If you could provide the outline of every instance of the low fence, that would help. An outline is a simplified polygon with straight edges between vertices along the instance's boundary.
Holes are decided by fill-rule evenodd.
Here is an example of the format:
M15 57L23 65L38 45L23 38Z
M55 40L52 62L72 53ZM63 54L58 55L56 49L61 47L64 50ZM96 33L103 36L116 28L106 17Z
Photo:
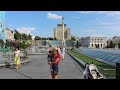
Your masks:
M10 62L14 60L14 50L0 50L0 64L4 64L6 62ZM26 56L26 52L25 51L21 51L20 55L21 59L21 60Z
M47 54L49 50L49 47L38 46L35 46L31 47L31 48L26 50L27 52L27 54L39 54L43 53Z

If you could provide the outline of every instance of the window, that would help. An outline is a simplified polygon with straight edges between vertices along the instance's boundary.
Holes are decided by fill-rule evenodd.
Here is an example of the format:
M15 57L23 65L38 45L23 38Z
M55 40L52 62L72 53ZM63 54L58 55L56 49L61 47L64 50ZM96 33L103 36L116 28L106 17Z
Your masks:
M95 44L96 43L96 39L94 39Z
M92 46L93 48L93 43Z

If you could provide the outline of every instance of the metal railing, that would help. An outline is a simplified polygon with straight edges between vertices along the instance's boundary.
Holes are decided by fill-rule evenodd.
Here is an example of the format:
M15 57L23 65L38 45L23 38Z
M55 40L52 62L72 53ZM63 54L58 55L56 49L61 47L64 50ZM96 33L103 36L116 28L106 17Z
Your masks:
M14 50L5 51L1 51L0 49L0 64L3 64L7 62L12 62L14 59ZM25 51L21 51L20 56L22 61L23 57L25 57L26 56Z

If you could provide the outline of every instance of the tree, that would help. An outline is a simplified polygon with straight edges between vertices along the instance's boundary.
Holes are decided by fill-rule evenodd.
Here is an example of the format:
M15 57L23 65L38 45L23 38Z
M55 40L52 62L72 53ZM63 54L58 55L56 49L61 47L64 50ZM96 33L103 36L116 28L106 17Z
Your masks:
M77 40L75 38L75 36L71 36L71 40L73 41Z
M6 47L12 47L12 41L6 40L6 44L5 42Z
M112 40L110 43L110 48L114 48L114 45Z
M118 47L120 48L120 43L118 43Z
M22 40L28 40L28 38L27 34L23 34L25 33L21 34L22 36Z
M15 30L15 33L19 33L15 28L14 32Z
M20 40L21 38L21 34L19 33L15 33L14 36L15 40Z
M41 38L39 36L35 36L35 40L40 40Z
M48 38L44 38L44 37L39 40L46 40Z
M49 37L48 40L53 40L53 38L51 37Z
M57 40L56 36L54 39L55 40Z
M0 47L4 48L2 47L4 47L4 42L1 38L0 41Z
M32 36L30 34L26 37L28 37L28 40L32 40Z

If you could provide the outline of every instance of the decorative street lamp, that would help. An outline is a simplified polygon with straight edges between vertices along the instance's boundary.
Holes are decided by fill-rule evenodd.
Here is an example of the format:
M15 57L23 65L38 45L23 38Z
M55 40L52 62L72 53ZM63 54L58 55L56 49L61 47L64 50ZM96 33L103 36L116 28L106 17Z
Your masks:
M25 50L27 47L27 41L25 44Z
M27 58L27 44L29 43L25 42L25 58Z
M63 35L62 40L62 44L63 48L65 45L64 34L64 18L62 16L62 27L63 31L62 35L63 33L62 37Z
M80 39L77 39L77 49L79 45L78 44L78 40Z

